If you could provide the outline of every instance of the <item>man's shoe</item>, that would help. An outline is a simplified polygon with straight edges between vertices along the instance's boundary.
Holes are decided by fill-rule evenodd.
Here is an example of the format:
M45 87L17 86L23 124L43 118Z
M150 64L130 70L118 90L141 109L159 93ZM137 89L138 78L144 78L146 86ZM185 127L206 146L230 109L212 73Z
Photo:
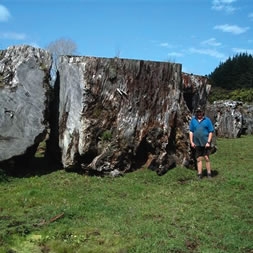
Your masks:
M207 173L207 178L209 179L213 178L212 177L211 173Z
M201 180L203 176L201 175L203 174L198 174L198 179Z

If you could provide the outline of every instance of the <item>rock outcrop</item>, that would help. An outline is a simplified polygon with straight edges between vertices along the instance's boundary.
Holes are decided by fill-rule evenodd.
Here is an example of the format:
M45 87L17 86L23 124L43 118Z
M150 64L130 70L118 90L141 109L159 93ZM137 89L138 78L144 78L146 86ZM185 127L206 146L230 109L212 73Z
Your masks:
M208 105L206 109L207 113L212 120L214 124L216 132L217 137L234 138L240 137L242 133L243 127L243 120L242 107L243 103L242 102L226 100L228 101L226 101L220 100L222 101L216 101L212 104Z
M207 106L206 111L214 123L215 128L217 137L232 138L237 138L244 134L253 134L253 105L244 104L243 102L230 100L221 100L219 101L215 101Z
M144 166L154 169L160 174L164 173L170 168L189 160L188 133L189 111L183 98L181 76L181 65L177 64L136 60L118 59L62 56L59 60L58 69L58 76L60 85L59 102L59 145L62 151L62 163L64 168L68 169L79 166L89 173L103 173L128 172Z
M183 90L184 98L189 109L189 110L193 112L198 106L206 107L205 106L207 103L208 96L211 90L211 85L209 82L208 78L204 76L195 75L186 73L182 73L182 78Z
M242 134L251 135L253 134L253 105L251 104L243 104L242 108L243 120Z
M27 154L35 150L40 141L44 139L48 126L47 118L48 116L48 104L50 93L49 79L52 60L50 54L44 50L27 46L14 46L0 52L0 161L4 161L10 158Z
M206 113L214 123L216 131L214 138L219 137L235 138L243 134L253 134L253 124L252 119L253 107L236 101L217 101L211 105L206 101L211 88L207 77L192 75L181 72L181 65L167 62L159 62L113 58L106 58L63 56L59 58L57 78L53 89L50 85L50 70L52 63L52 57L47 51L29 46L14 46L0 52L0 162L13 158L26 157L32 157L39 143L45 138L46 134L50 132L47 142L47 156L62 166L66 169L79 169L92 174L106 174L117 175L135 170L144 166L156 171L160 175L177 165L194 166L194 162L188 140L188 125L192 114L195 108L200 105L206 108ZM50 100L53 92L54 100Z

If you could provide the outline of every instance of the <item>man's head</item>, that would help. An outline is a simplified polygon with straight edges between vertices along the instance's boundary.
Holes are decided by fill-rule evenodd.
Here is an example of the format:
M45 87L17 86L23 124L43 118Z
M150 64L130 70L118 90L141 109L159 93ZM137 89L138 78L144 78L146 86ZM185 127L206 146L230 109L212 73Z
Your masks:
M202 117L204 114L204 110L199 106L198 106L195 111L195 112L197 116Z

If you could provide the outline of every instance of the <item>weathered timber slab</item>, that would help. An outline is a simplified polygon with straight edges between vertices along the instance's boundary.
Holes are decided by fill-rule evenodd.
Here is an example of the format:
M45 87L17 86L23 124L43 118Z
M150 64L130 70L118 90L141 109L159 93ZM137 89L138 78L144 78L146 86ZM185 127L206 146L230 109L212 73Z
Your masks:
M164 171L188 159L188 130L189 112L185 104L182 93L181 70L181 65L172 63L122 59L116 58L102 58L62 56L59 60L58 70L60 87L59 100L59 145L62 151L62 163L65 168L70 168L74 166L80 166L87 171L101 172L118 170L127 172L143 166L147 166L156 170Z

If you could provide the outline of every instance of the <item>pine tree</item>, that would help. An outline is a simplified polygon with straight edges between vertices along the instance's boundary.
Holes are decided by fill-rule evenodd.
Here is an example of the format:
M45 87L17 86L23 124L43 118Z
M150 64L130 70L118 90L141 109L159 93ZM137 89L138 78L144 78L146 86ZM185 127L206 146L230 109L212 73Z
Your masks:
M241 53L236 55L232 58L229 57L224 63L220 63L220 64L209 76L209 78L211 82L214 87L219 87L224 89L231 90L247 88L253 88L253 59L252 55L245 53Z

